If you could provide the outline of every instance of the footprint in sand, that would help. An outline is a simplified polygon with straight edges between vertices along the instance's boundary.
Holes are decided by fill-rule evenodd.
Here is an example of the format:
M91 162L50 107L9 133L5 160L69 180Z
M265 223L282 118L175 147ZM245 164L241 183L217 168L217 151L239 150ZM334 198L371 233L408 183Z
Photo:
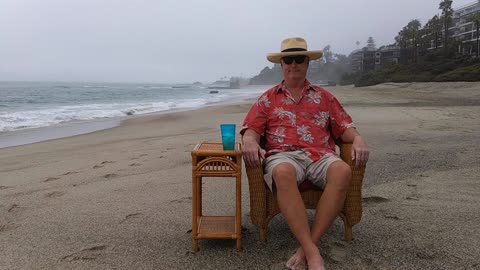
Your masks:
M0 233L5 232L19 227L21 226L14 224L16 223L10 222L6 222L8 223L0 223Z
M358 269L372 269L371 267L373 264L373 260L370 258L365 258L354 256L353 257L353 261L354 265L357 265L361 267L361 268ZM374 268L377 269L384 269L382 268ZM387 268L388 270L388 267Z
M50 198L59 197L64 195L66 193L59 191L55 191L53 192L47 193L45 196L45 197Z
M129 164L129 166L141 166L141 164L137 163L131 163L133 164Z
M174 200L171 200L170 203L178 203L191 202L192 198L193 197L182 197L182 198Z
M62 175L62 176L74 174L80 173L76 171L71 171L63 174Z
M134 214L130 214L126 215L124 219L119 222L120 224L130 219L135 218L140 216L144 216L143 215L142 213L132 213Z
M364 197L363 200L364 203L382 203L390 201L390 199L385 198L377 196L371 196L369 197Z
M340 263L345 261L347 257L347 253L346 246L343 244L339 242L332 243L329 247L327 254L328 257L327 258L337 263Z
M0 186L0 190L2 190L7 189L12 187L9 186Z
M140 157L148 156L148 154L141 154Z
M416 256L422 259L429 260L434 260L437 255L435 251L432 249L423 249L416 252Z
M94 168L92 169L97 169L105 167L101 165L96 165L92 167Z
M15 204L13 204L9 206L7 210L8 213L12 213L10 212L14 213L18 211L20 207L18 206L20 205Z
M107 174L102 177L109 179L113 178L118 177L118 175L114 173L110 173L112 174Z
M113 163L115 163L115 161L108 160L102 161L101 165L102 164Z
M388 219L390 219L399 220L400 218L398 216L389 214L385 214L384 217Z
M42 181L44 182L48 182L57 180L61 179L58 177L50 177Z
M109 246L107 245L96 245L98 246L94 246L86 248L85 248L79 251L68 255L61 258L61 260L66 261L90 260L95 260L102 256Z

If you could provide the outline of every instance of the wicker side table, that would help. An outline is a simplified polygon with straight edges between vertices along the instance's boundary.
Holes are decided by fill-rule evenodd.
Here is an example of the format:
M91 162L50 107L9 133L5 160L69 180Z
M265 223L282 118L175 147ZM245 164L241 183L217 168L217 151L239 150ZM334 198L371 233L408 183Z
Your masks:
M213 143L203 142L195 146L191 153L192 155L192 243L194 251L198 252L198 239L235 239L237 251L241 249L241 164L242 160L241 145L238 143L235 144L235 150L223 150L222 143ZM235 216L202 216L202 177L234 177L236 180L236 193Z

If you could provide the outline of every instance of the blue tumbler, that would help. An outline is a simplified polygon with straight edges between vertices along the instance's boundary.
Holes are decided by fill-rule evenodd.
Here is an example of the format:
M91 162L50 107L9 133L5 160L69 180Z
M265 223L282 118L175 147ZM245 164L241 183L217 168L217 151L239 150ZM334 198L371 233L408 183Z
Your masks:
M220 126L222 139L223 149L224 150L234 150L235 146L235 138L236 134L235 133L236 125L234 124L221 124Z

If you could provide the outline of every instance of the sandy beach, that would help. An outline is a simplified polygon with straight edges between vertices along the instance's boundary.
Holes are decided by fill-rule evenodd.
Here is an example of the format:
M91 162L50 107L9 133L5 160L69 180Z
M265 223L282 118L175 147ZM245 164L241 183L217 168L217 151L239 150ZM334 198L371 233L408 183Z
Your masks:
M298 246L281 215L273 219L268 228L268 243L259 243L258 230L250 221L248 183L244 172L242 191L242 251L236 252L234 240L200 240L198 253L192 253L191 236L191 150L200 141L220 141L219 123L235 123L239 129L251 102L223 105L191 111L144 116L129 120L117 127L88 134L25 145L0 149L0 269L285 269L285 263ZM371 154L364 181L364 212L362 221L353 228L354 238L352 242L343 242L343 225L338 218L319 245L328 269L480 269L480 83L390 83L366 88L347 86L327 87L341 102L354 119L359 130L370 146ZM206 213L226 214L234 212L234 181L204 181L204 208ZM312 222L314 212L309 212Z

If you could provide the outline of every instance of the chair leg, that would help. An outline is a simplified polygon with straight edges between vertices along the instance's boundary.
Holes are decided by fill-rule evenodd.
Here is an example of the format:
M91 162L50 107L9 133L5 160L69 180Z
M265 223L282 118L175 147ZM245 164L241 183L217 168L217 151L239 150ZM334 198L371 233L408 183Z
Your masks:
M345 240L348 242L352 241L353 237L352 226L350 225L346 222L344 222L345 232Z
M266 226L259 226L260 241L265 242L266 242L267 239L266 238L267 229Z
M242 247L241 249L241 240L239 237L236 241L236 247L237 251L241 251Z
M196 239L192 239L192 246L195 253L198 252L198 240Z

